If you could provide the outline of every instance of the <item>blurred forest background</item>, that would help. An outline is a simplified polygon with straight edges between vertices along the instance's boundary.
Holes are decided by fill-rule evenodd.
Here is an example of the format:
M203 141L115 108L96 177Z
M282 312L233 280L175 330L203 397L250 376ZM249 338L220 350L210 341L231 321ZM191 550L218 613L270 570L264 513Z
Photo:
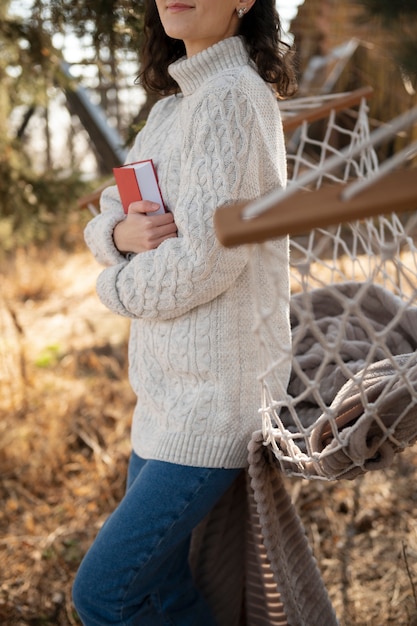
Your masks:
M99 269L83 246L82 229L92 214L79 207L80 199L110 180L112 167L121 163L137 130L142 126L156 97L146 96L135 81L140 65L138 53L141 38L143 2L126 0L2 0L0 7L0 537L0 624L71 626L80 623L71 605L70 588L77 566L100 525L122 496L129 445L129 425L134 399L127 381L126 346L128 323L108 313L97 300L93 287ZM326 485L296 484L291 487L340 619L343 625L417 624L417 528L415 519L417 463L409 450L391 470L350 484ZM370 122L375 128L417 104L417 2L413 0L304 0L289 28L296 52L300 96L340 92L370 85L375 89L370 104Z

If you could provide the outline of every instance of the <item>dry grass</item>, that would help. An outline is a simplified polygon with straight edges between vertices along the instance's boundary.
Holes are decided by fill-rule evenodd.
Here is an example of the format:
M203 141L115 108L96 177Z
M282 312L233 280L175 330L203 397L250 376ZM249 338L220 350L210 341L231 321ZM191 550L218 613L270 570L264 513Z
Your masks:
M0 623L6 626L40 625L63 626L79 624L71 604L70 589L77 566L100 525L119 500L123 492L129 445L129 427L134 398L127 381L126 360L127 322L112 315L99 305L93 289L98 267L85 250L70 254L47 249L20 252L2 265L0 307L0 461L2 505L0 509ZM412 448L399 456L390 470L366 476L351 483L324 484L288 479L288 487L295 499L342 626L417 625L417 528L416 505L417 459Z
M2 278L0 365L1 394L0 401L0 461L2 506L0 512L0 623L5 625L48 624L56 626L79 623L71 606L70 593L71 583L80 559L103 521L123 494L127 458L129 451L129 425L134 399L127 381L126 362L127 321L116 318L98 304L94 291L94 283L98 268L86 251L68 255L56 250L34 250L18 255L3 267Z

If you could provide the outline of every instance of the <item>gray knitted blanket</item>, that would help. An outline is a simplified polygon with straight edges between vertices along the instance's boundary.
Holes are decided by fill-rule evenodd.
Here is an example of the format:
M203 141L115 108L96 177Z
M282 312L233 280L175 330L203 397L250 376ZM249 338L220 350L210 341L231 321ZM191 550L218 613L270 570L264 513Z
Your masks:
M312 395L307 395L297 406L297 413L308 437L308 447L320 459L307 468L312 475L352 479L359 474L390 465L395 453L412 444L417 437L417 307L405 307L402 301L383 288L371 284L345 283L293 297L291 316L295 355L289 391L293 398L305 391L302 372L313 378L318 367L326 366L321 376L320 392L327 405L331 407L334 420L324 414ZM284 485L282 467L259 431L254 434L249 446L249 468L222 499L194 535L192 563L198 585L206 596L221 626L332 626L338 623L302 525ZM344 336L335 359L329 359L325 349L326 341L339 340L342 323ZM314 315L319 333L299 323L305 310ZM382 331L386 334L385 343L375 346L371 338ZM281 418L291 430L290 415L283 410ZM346 309L346 300L353 304ZM369 364L370 352L373 363Z
M294 296L292 300L291 319L294 342L294 362L288 389L291 398L303 397L296 405L297 414L306 432L307 446L311 455L320 458L316 464L310 463L306 468L306 474L319 474L328 478L352 478L366 471L384 468L391 464L394 453L413 443L417 436L417 309L382 287L368 283L348 282ZM318 383L319 394L329 410L324 413L317 400L317 394L306 392L306 386L300 372ZM307 326L300 323L307 306L316 324ZM293 430L289 413L285 408L280 417L289 430ZM337 345L337 352L327 355L326 346ZM320 368L320 377L315 376Z

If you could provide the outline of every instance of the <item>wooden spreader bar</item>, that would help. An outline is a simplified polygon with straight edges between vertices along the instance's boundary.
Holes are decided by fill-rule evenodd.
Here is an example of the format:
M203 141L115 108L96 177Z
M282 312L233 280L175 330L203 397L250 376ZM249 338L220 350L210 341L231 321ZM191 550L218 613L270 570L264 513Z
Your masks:
M348 146L340 153L329 158L324 162L320 171L315 170L309 171L302 175L285 191L279 189L256 200L244 201L218 208L214 216L214 221L217 238L226 247L249 243L260 243L269 239L287 235L305 234L314 228L322 228L332 225L391 213L417 209L417 167L398 170L389 169L389 163L394 164L395 156L381 165L380 171L369 177L364 187L352 193L342 193L355 187L355 183L346 183L328 184L317 190L305 191L317 178L320 173L327 173L344 163L344 159L358 157L361 151L376 146L417 121L417 106L394 119L391 123L374 131L370 137L352 147ZM302 115L297 122L320 119L336 107L340 110L355 105L370 93L368 89L350 93L344 98L331 100L321 107L321 112L315 109ZM403 150L404 155L410 157L416 152L414 143L408 150ZM296 118L288 120L295 124Z
M248 219L242 218L242 212L250 202L242 202L218 208L214 216L214 222L217 238L224 247L231 247L244 243L259 243L288 234L292 236L309 232L313 228L325 227L344 222L397 212L417 210L417 168L391 172L350 199L344 201L341 196L346 184L329 184L316 191L299 191L292 195L279 201L258 216Z
M319 105L303 111L295 115L283 119L283 128L285 132L294 130L304 122L310 123L327 117L332 110L336 112L341 110L348 109L360 103L363 98L369 99L373 93L373 87L367 86L345 94L331 98Z

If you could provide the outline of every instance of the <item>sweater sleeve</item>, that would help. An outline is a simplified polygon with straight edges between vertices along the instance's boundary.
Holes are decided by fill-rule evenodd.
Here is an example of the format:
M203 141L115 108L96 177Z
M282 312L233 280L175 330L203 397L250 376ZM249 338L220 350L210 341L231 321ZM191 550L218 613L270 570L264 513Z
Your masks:
M97 261L101 264L106 266L115 265L125 261L126 257L120 253L115 244L113 238L113 232L116 225L125 218L118 190L116 185L111 185L102 192L100 199L100 213L88 222L84 231L84 239L86 244ZM137 136L134 145L129 151L125 160L126 163L136 160L135 156L140 148L142 136L145 130L142 130Z
M188 127L182 148L183 160L180 174L180 191L174 211L179 237L166 240L155 250L139 254L131 259L105 269L97 280L97 292L102 302L115 313L135 318L149 318L170 319L181 315L195 307L213 300L230 287L242 272L248 262L248 248L244 246L228 249L223 248L216 239L213 224L213 214L217 206L240 199L256 197L285 182L285 158L278 106L272 94L263 92L253 98L242 90L234 86L207 94L193 113L191 122L187 111L187 120L182 120Z
M100 201L101 209L101 213L89 221L84 231L84 238L85 242L95 258L99 263L106 266L111 265L118 264L124 261L125 257L119 252L114 243L113 236L113 231L116 225L124 219L124 213L122 209L117 187L113 185L103 190Z

